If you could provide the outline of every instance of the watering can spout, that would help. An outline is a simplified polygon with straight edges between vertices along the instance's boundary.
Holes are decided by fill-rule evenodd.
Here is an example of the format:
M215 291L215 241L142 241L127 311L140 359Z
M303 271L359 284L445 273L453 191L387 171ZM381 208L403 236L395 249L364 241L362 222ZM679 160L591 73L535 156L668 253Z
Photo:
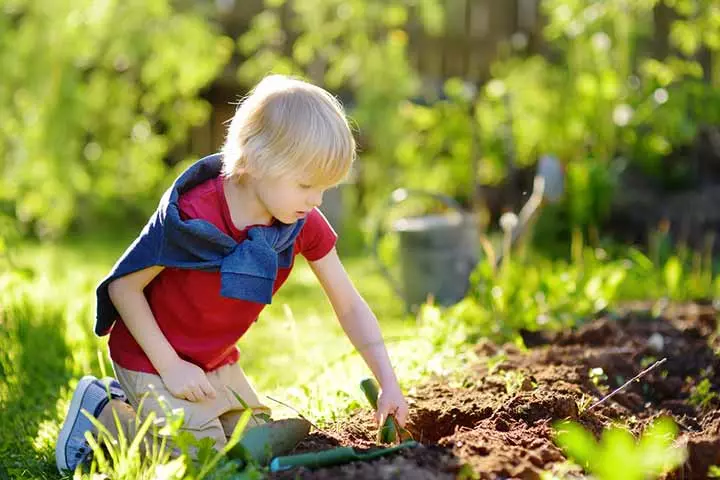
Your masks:
M551 155L544 155L539 158L538 166L537 177L542 178L544 182L544 188L543 197L552 204L559 201L564 192L564 174L562 166L556 157Z

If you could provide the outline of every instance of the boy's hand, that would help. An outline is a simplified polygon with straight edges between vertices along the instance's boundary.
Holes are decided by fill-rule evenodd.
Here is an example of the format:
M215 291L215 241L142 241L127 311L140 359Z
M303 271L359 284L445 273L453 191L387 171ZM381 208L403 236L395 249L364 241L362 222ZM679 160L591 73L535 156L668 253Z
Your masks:
M407 420L409 409L408 405L398 385L395 385L387 389L383 387L378 397L377 408L375 416L378 425L383 425L388 415L393 415L401 427L404 427Z
M179 358L177 362L173 363L170 367L160 373L162 379L170 393L179 398L183 398L192 402L199 402L216 397L216 392L214 388L210 383L204 371L196 365Z

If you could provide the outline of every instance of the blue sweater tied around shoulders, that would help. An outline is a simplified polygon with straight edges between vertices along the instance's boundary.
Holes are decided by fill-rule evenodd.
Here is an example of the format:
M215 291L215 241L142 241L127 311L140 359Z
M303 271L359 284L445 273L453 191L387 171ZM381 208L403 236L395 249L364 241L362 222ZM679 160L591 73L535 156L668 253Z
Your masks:
M162 197L158 207L141 232L116 263L109 274L98 286L96 292L97 302L95 332L98 336L107 335L119 314L109 297L108 286L115 279L151 266L158 266L221 272L221 296L267 304L271 303L272 294L278 268L288 268L292 262L295 239L304 225L304 218L292 224L285 224L276 220L272 225L252 227L248 232L247 239L239 243L209 222L201 219L182 220L178 204L179 197L192 188L221 174L222 155L214 154L197 161L179 176Z

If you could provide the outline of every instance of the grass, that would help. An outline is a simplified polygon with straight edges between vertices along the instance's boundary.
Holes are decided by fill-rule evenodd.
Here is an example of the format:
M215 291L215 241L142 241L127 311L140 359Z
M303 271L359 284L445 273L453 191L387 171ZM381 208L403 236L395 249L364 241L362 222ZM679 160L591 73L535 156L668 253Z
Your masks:
M21 245L13 258L17 265L30 267L27 275L0 273L0 426L0 479L5 472L12 478L59 478L55 468L54 447L73 389L81 376L88 373L99 375L112 370L106 354L107 337L98 338L92 333L95 284L102 278L131 238L131 234L112 237L69 238L55 245ZM326 426L339 418L349 409L364 403L359 383L369 372L344 335L307 263L299 258L296 267L287 283L240 343L242 364L258 391L292 405L315 422ZM388 345L399 372L418 370L432 350L416 345L414 323L404 317L402 302L395 297L368 257L350 257L344 263L361 292L376 312L386 337L408 338L409 342L391 341ZM270 402L270 406L278 416L293 415L291 411ZM403 376L406 387L420 374Z

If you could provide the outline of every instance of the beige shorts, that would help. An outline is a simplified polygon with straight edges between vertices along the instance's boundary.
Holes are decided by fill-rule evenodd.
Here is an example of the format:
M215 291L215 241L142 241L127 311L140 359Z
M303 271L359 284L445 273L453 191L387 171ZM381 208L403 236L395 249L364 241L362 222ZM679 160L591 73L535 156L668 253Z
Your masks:
M261 403L256 393L248 381L241 367L236 363L226 365L207 373L208 379L216 391L216 398L197 402L192 402L175 397L167 390L160 376L126 369L113 362L115 375L133 407L138 411L142 399L141 420L153 410L159 420L166 417L165 411L158 401L158 396L163 397L171 409L184 408L184 430L188 431L198 438L209 437L213 439L218 450L226 444L245 408L232 392L230 388L238 394L252 410L254 414L247 427L264 423L263 416L271 413L270 409Z

